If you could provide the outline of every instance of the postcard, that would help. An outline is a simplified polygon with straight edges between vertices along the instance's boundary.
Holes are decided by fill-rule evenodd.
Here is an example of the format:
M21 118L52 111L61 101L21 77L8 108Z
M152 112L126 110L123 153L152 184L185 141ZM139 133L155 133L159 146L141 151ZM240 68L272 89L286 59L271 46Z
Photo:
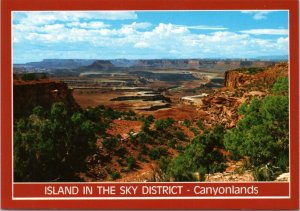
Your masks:
M298 0L220 1L215 2L203 1L144 1L132 0L125 3L120 0L108 1L55 1L39 2L35 0L12 1L2 0L1 115L1 207L5 209L224 209L299 209L299 39Z

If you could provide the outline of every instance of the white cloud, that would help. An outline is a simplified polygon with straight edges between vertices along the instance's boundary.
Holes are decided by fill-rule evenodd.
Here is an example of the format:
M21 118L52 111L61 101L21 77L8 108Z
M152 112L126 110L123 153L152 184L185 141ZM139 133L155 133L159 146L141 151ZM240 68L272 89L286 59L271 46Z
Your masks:
M274 11L271 11L265 10L253 11L245 10L240 12L247 14L251 14L253 15L253 19L258 20L266 19L267 15L268 14L272 12Z
M135 44L134 43L134 48L148 48L149 46L149 44L145 42L139 42Z
M65 36L58 34L57 35L53 34L44 34L34 33L30 33L26 36L26 40L27 39L31 41L37 41L52 42L56 42L63 41L65 38Z
M288 37L281 37L277 39L277 43L282 44L287 44L289 40Z
M50 32L48 33L54 32L58 33L60 31L64 29L64 24L51 24L53 25L48 25L42 26L36 29L36 31L38 31L43 33Z
M287 50L288 48L289 42L289 38L287 37L282 37L278 38L276 42L276 47L277 45L278 49L283 50Z
M117 29L116 32L120 35L128 35L126 36L132 35L136 33L138 33L138 29L144 29L148 28L151 24L150 23L142 22L141 23L133 22L134 23L122 25L121 28Z
M251 30L247 30L239 31L242 33L246 34L263 35L288 35L288 29L249 29Z
M152 24L148 22L134 22L131 24L123 25L124 28L128 28L139 29L144 29L149 28Z
M178 51L173 49L174 50L170 50L169 53L172 54L177 55L175 54L180 54Z
M95 28L93 29L102 28L106 28L111 26L109 25L99 21L94 21L92 22L75 22L67 23L66 25L69 27L73 27L88 28Z
M211 41L214 42L224 42L226 43L231 42L235 42L240 40L247 39L248 37L248 35L237 34L237 33L225 31L217 31L219 32L215 32L210 36L209 36Z
M174 34L180 35L181 34L185 34L189 33L189 30L184 26L180 26L174 25L169 23L169 24L160 23L159 25L155 27L151 33L152 34L161 37L167 37Z
M287 54L288 48L288 30L284 29L255 29L245 30L238 32L231 32L223 26L217 26L195 25L191 26L185 25L177 25L169 23L160 23L156 25L146 22L139 22L134 20L135 13L129 12L125 12L121 15L117 15L110 13L110 17L106 17L107 19L118 18L132 18L130 23L127 19L126 24L122 24L114 25L104 19L99 20L103 13L97 15L98 19L88 13L81 12L73 16L68 13L61 13L57 16L53 16L53 13L44 13L38 20L33 20L36 14L32 12L34 14L21 16L13 25L13 33L14 51L19 52L19 46L22 45L31 52L30 46L36 49L40 48L40 52L46 51L50 54L52 48L53 55L60 55L56 51L61 51L63 55L77 55L73 52L81 52L82 59L87 55L93 55L93 58L116 58L120 57L133 58L178 58L223 57L232 58L272 54L275 52L280 52L280 54ZM282 35L278 38L263 38L255 35ZM211 34L200 30L214 30Z

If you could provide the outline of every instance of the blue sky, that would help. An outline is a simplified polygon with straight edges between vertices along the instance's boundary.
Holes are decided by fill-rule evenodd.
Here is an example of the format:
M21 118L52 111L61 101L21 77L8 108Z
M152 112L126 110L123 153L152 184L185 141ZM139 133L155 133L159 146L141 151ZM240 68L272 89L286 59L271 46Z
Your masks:
M144 11L88 11L80 12L76 11L54 12L13 12L13 63L22 63L54 58L67 59L115 59L119 58L134 59L179 58L252 58L260 56L281 55L288 55L288 11L272 11L260 10L258 11Z

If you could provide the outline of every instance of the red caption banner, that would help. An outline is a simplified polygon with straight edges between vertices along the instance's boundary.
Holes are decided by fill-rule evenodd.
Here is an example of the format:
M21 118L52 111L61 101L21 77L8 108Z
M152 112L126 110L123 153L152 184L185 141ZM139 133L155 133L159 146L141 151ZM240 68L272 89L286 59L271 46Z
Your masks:
M135 198L144 197L210 197L289 197L289 183L287 182L274 183L273 181L268 183L57 183L53 184L49 183L32 184L16 183L12 186L14 186L13 196L15 199L20 198L30 198L41 197L50 198L91 197L91 198L98 197L108 198L115 197L131 197Z

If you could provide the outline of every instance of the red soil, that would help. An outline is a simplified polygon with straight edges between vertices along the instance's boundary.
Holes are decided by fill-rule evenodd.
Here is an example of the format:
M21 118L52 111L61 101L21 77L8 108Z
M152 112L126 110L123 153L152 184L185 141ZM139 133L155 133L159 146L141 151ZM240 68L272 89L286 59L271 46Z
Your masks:
M112 124L110 125L110 129L107 130L107 133L110 135L115 136L119 134L123 137L121 138L126 138L127 134L132 130L134 132L139 132L141 128L142 124L143 123L139 121L123 120L113 120Z
M184 105L180 104L175 107L168 109L155 111L153 115L156 119L162 119L170 117L177 121L187 119L191 120L196 119L203 117L204 113L203 111L196 110L196 107L194 106Z

